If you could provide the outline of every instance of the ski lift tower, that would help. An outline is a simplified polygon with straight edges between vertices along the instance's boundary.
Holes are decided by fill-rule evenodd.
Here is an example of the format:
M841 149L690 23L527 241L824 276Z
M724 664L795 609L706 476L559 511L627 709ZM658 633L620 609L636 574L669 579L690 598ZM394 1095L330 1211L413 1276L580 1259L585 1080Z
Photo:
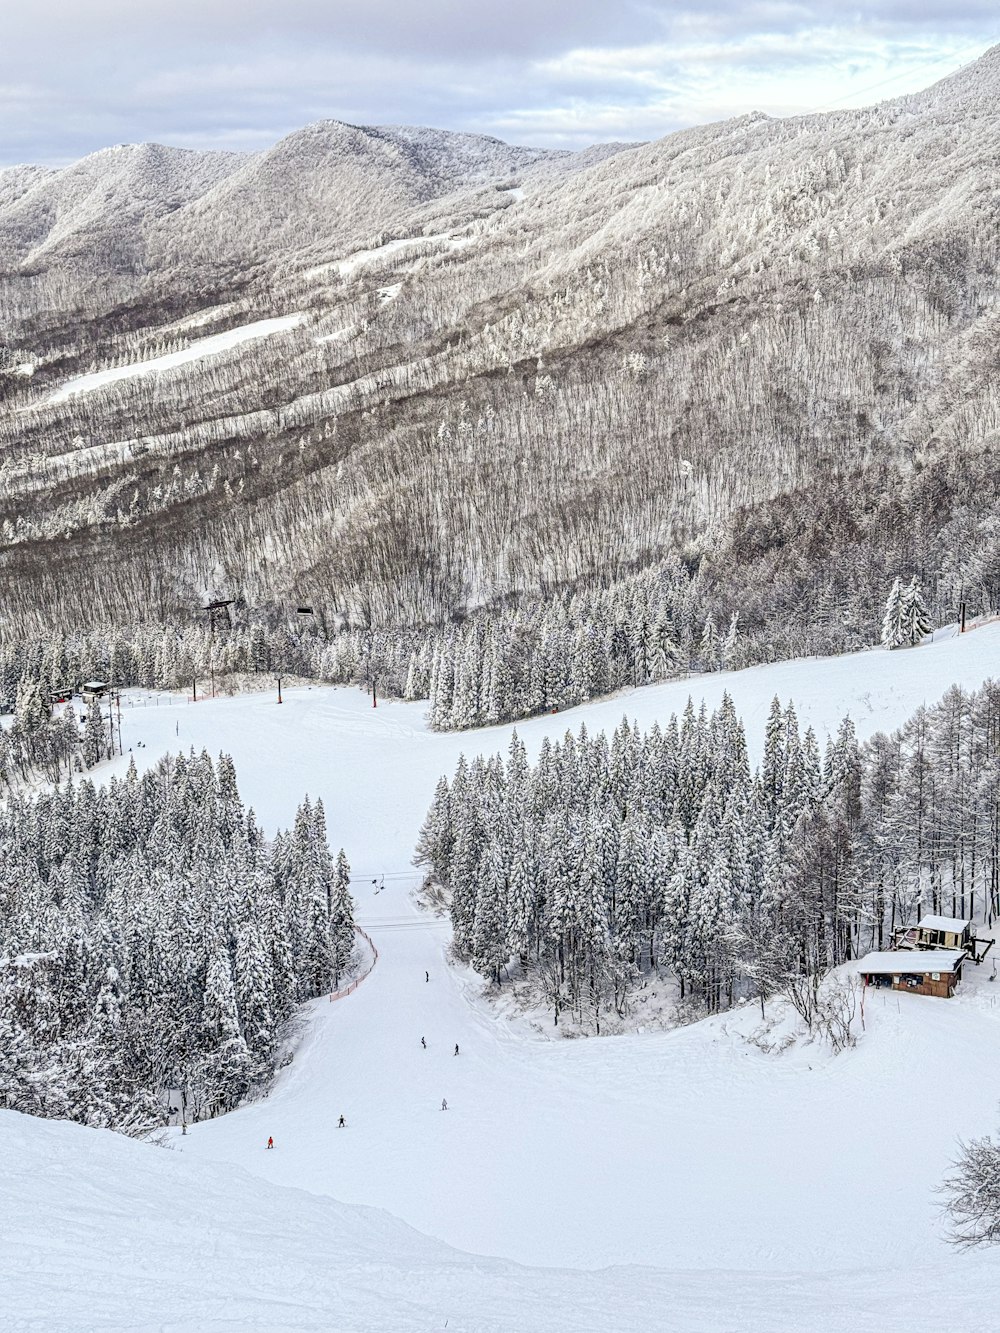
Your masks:
M229 609L235 599L219 599L209 603L201 610L209 616L210 644L210 666L211 696L215 698L214 669L214 632L217 621L224 622L226 628L232 628L232 619Z

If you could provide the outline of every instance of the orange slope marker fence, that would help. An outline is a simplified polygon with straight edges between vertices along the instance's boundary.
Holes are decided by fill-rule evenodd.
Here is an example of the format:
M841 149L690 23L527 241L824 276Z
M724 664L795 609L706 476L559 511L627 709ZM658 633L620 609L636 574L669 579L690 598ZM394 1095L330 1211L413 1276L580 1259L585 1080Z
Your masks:
M360 926L355 926L355 931L368 945L371 951L371 960L365 970L347 986L330 994L330 1002L346 997L355 991L358 987L370 974L378 960L378 951L371 938Z

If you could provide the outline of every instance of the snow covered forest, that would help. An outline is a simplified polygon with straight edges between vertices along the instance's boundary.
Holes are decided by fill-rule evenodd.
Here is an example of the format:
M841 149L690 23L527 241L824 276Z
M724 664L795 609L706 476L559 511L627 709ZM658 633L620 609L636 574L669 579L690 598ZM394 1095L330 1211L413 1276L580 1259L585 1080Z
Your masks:
M268 629L298 638L295 607L312 606L332 653L344 627L359 637L340 646L355 663L301 673L363 681L372 656L393 691L429 694L440 726L462 726L474 683L481 717L530 713L540 685L518 677L517 654L564 657L566 635L589 640L573 684L554 684L552 707L591 671L615 684L643 677L629 649L604 642L609 608L624 622L637 596L658 616L663 599L644 595L641 580L689 583L670 635L683 670L719 653L738 614L736 659L747 663L873 644L894 579L919 579L934 624L1000 609L997 346L997 217L990 182L998 131L1000 47L924 93L871 108L778 121L758 116L576 155L519 149L474 136L320 123L257 155L201 154L146 145L112 148L59 171L17 167L0 173L0 365L0 573L6 642L106 625L133 637L136 624L186 629L207 597L239 598ZM459 684L485 638L501 652L500 680ZM517 699L501 706L508 673Z
M194 1120L224 1112L267 1085L281 1059L297 1004L334 987L351 966L355 938L347 859L330 857L322 802L303 801L292 829L269 842L240 799L232 760L192 753L162 760L140 777L132 765L126 777L96 788L88 779L35 797L9 797L0 811L0 1107L139 1133L174 1116Z
M817 646L805 631L784 651L746 632L739 609L721 626L711 605L705 610L705 582L681 563L654 567L605 589L526 601L445 626L406 630L329 628L310 611L292 624L251 614L238 605L233 623L214 627L204 622L164 631L143 625L16 640L0 645L0 698L17 703L17 716L36 716L24 703L95 677L123 687L202 689L210 679L230 688L257 688L279 676L361 685L382 695L429 701L429 722L436 730L461 730L560 710L613 691L700 672L741 667ZM916 578L905 589L895 580L882 617L881 641L889 647L915 646L931 626ZM54 733L23 725L9 736L8 754L0 737L0 773L9 781L24 769L14 742L33 735L35 750ZM851 647L867 642L860 629ZM91 747L102 757L100 738Z
M516 735L505 758L462 760L451 781L442 778L419 841L418 860L448 896L456 950L497 985L526 974L538 981L557 1023L562 1012L599 1025L601 1013L624 1012L635 986L652 972L676 977L680 996L708 1013L732 1006L737 998L786 994L810 1028L826 1020L819 982L832 967L890 941L893 929L927 911L994 922L1000 915L1000 686L991 682L972 694L953 687L937 705L920 709L900 731L859 744L847 717L821 754L811 727L801 734L793 706L772 702L762 766L751 772L743 727L728 696L714 713L689 708L644 734L625 720L612 736L567 733L562 743L545 741L533 767Z

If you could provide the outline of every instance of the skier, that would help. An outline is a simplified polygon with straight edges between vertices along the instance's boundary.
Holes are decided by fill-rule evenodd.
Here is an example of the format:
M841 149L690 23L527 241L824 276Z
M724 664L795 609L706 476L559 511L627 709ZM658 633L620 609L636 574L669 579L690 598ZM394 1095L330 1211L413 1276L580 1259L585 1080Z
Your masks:
M421 1037L421 1044L422 1048L426 1049L427 1045L426 1041L424 1037Z
M459 1045L456 1043L454 1050L454 1056L458 1056L459 1054Z
M446 1099L443 1098L441 1106L442 1111L447 1111L448 1107Z
M429 971L425 971L425 981L429 983Z
M273 1137L269 1136L266 1147L268 1149L273 1149L274 1146Z
M338 1124L338 1128L342 1128L346 1127L346 1122L345 1118L342 1113L339 1118Z

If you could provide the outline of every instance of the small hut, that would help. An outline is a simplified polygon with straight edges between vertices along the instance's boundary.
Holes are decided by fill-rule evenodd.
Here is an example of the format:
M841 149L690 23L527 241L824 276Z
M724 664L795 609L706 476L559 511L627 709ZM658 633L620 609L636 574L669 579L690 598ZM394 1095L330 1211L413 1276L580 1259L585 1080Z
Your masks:
M900 950L963 949L976 963L980 963L993 945L992 939L977 939L974 932L974 924L972 918L957 918L938 915L924 915L915 926L903 927L894 932L893 948Z
M83 701L88 705L103 698L110 687L108 683L103 681L93 680L84 683L81 688L81 693Z
M867 985L947 998L952 996L962 976L962 966L966 959L966 952L960 949L940 950L923 949L910 951L871 952L858 962L858 970Z

